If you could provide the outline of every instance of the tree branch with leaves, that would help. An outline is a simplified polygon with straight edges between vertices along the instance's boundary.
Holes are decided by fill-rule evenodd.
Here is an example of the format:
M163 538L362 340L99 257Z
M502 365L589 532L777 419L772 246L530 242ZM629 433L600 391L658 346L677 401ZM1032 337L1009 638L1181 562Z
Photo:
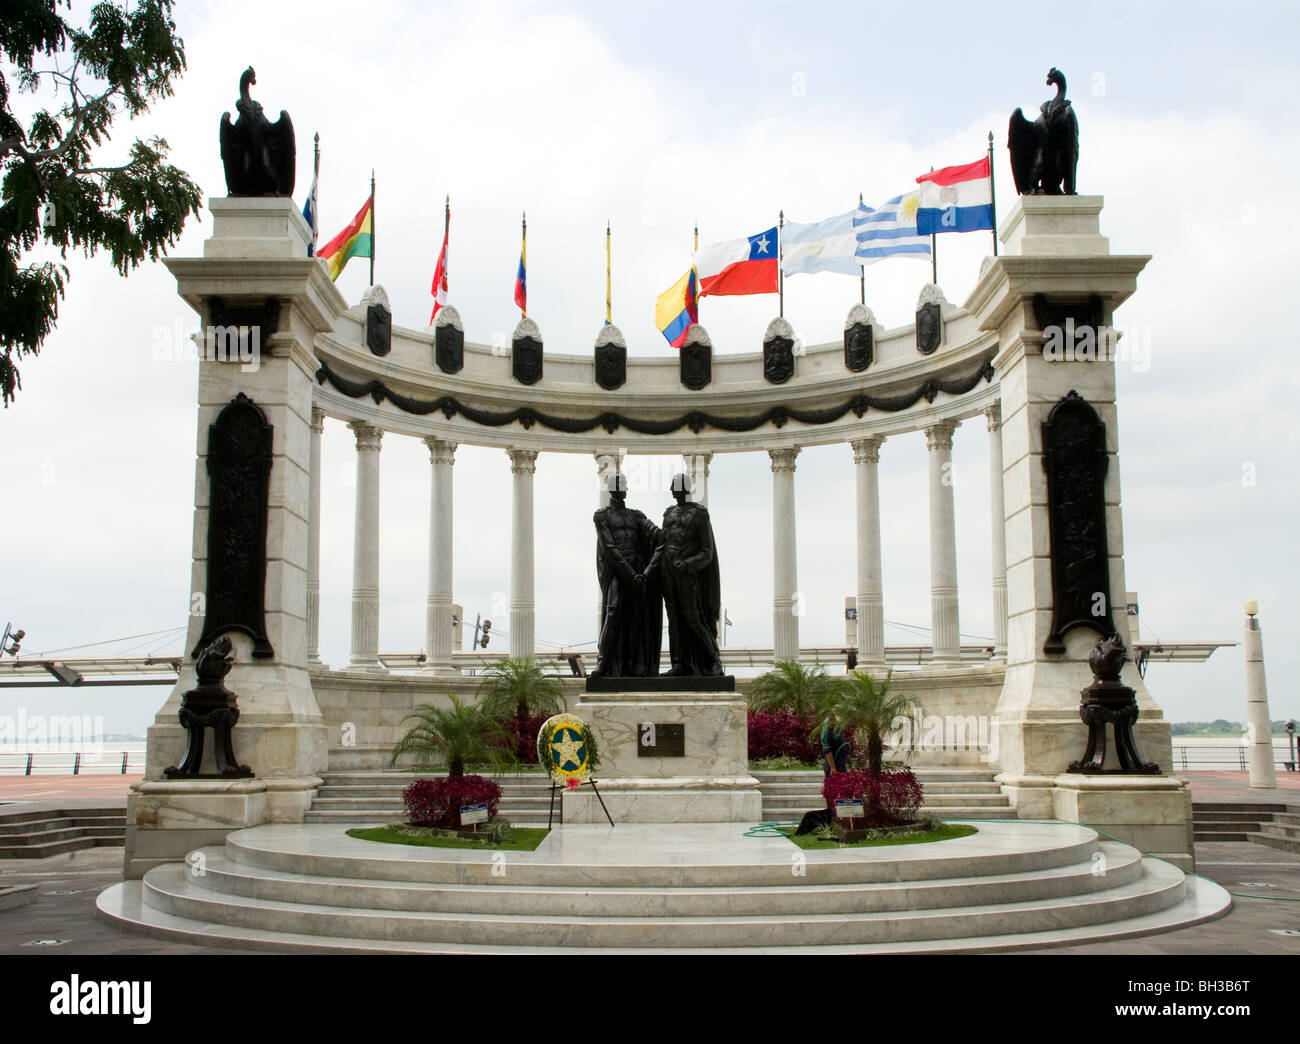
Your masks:
M202 191L184 172L167 163L168 145L161 137L133 141L125 161L115 165L95 161L95 153L106 144L115 118L141 116L155 101L170 96L185 66L183 45L171 16L173 0L102 0L93 7L87 27L72 26L60 15L60 0L10 0L0 26L0 314L0 396L6 408L21 388L18 360L38 352L55 325L69 275L66 264L23 259L41 243L57 248L64 259L71 248L88 257L105 250L123 277L146 259L157 260L178 239L189 216L199 214ZM31 113L25 127L14 111L14 94L36 96L51 87L58 102ZM37 67L42 55L53 64Z

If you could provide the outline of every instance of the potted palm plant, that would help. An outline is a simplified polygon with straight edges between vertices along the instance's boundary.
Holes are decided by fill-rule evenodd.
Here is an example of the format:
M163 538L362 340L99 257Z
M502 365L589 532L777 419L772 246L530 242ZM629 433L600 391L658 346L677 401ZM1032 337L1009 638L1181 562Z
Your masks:
M487 763L500 771L515 761L513 752L503 740L504 732L480 707L463 703L451 694L449 708L423 704L404 720L416 722L394 747L390 763L394 764L404 755L414 755L417 769L446 767L446 776L414 780L403 792L403 800L410 825L445 830L461 829L460 810L465 805L487 804L489 820L495 819L501 795L500 787L494 780L464 771L468 767Z
M533 656L517 658L505 658L488 667L477 690L478 705L485 715L512 734L511 748L519 760L532 760L535 756L535 739L542 720L564 710L564 690L562 682L554 675L546 673L541 663Z

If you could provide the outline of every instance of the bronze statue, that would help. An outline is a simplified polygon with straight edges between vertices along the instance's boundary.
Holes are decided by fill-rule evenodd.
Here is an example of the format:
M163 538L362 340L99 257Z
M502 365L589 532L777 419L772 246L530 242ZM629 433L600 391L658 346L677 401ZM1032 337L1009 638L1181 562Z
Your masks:
M180 725L186 729L187 743L181 763L163 770L163 778L248 778L255 775L249 767L239 764L233 750L231 732L240 715L236 695L225 687L224 680L234 664L233 643L229 637L221 637L202 646L196 657L195 668L197 685L184 693L178 715ZM204 750L205 728L213 728L213 751L216 773L201 772Z
M650 566L663 534L642 512L626 507L627 479L621 472L608 479L610 505L595 512L594 519L597 537L597 573L601 590L602 624L598 643L597 666L591 677L652 677L658 674L662 637L663 602L658 572Z
M254 69L250 66L240 77L240 97L237 103L238 119L232 124L229 112L224 113L220 127L220 146L229 196L289 197L293 193L296 174L296 145L292 123L287 112L282 110L278 121L271 123L264 114L262 105L251 98L248 87L256 82Z
M671 676L723 676L716 631L721 606L719 570L714 537L708 510L690 498L690 480L684 473L672 478L671 489L676 505L668 508L664 516L661 546L657 549L647 575L657 568L660 573L669 626Z
M1008 134L1008 145L1016 188L1020 195L1041 194L1076 194L1075 184L1079 147L1077 118L1067 97L1065 76L1055 67L1047 75L1047 85L1058 88L1055 97L1041 105L1039 118L1033 124L1027 120L1019 107L1011 116Z

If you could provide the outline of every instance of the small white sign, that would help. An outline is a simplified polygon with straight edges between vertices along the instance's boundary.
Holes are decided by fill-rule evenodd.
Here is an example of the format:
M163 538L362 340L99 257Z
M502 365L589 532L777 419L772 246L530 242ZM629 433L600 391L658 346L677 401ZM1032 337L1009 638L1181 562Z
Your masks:
M461 826L467 826L480 823L485 823L489 821L488 806L485 802L471 805L461 806L460 811Z
M863 818L864 812L862 800L837 800L835 809L836 817L842 819Z

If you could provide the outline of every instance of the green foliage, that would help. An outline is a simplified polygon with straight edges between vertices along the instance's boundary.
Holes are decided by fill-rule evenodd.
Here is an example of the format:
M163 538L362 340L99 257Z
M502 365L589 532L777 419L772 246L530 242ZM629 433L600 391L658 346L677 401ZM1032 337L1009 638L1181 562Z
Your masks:
M750 771L787 771L816 770L821 764L816 762L811 763L802 761L796 758L787 756L778 756L750 760L749 765Z
M879 681L866 670L854 670L837 680L831 707L843 727L854 729L857 743L865 745L867 753L867 770L872 777L880 776L883 766L884 737L899 718L906 719L921 708L918 701L891 688L892 671ZM906 750L913 749L918 738L908 730L909 741Z
M809 834L796 835L792 826L781 831L795 844L804 850L833 849L849 847L879 847L910 844L938 842L972 835L978 832L978 828L968 824L952 824L929 821L916 827L901 829L880 829L871 831L861 840L844 844L838 841L831 826L823 827Z
M555 676L545 672L540 661L531 656L519 658L503 658L487 669L477 691L478 704L488 716L498 720L512 716L519 719L538 714L554 715L563 711L564 684Z
M96 166L93 152L107 141L116 116L139 117L155 101L169 96L185 65L183 43L170 16L174 0L102 0L93 6L86 29L70 25L60 16L58 0L10 0L0 24L0 242L0 397L6 407L21 387L18 359L37 354L56 322L68 275L67 266L49 261L23 263L23 255L42 242L57 248L65 259L70 248L89 256L106 250L119 274L125 275L147 258L155 261L177 240L189 215L198 215L202 193L184 172L166 163L168 144L161 138L134 141L124 164ZM24 127L11 108L11 90L21 94L53 91L63 102L58 108L37 110Z
M806 667L797 661L775 661L771 670L755 680L749 692L749 704L752 710L767 712L786 709L798 716L812 718L820 722L832 701L835 683L823 665Z
M464 776L466 766L488 765L499 771L509 768L515 760L503 730L478 706L464 704L456 696L450 695L451 708L445 708L426 704L420 706L403 720L417 722L395 746L390 763L394 765L401 756L411 754L417 758L418 767L427 768L446 766L448 777Z
M460 837L453 831L446 831L397 823L379 827L348 829L348 836L368 841L429 847L526 851L534 851L549 832L548 828L512 827L506 820L496 819L482 839Z

